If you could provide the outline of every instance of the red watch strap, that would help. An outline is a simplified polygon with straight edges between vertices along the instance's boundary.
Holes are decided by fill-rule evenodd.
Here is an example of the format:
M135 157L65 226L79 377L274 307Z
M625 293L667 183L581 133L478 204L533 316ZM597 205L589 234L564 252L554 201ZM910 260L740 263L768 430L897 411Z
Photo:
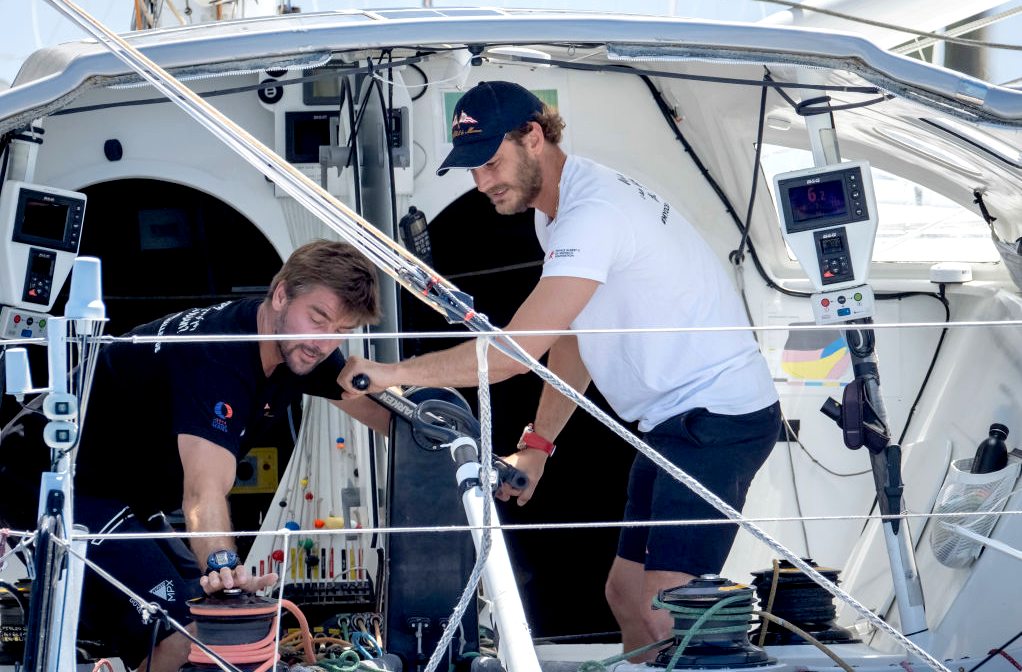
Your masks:
M523 432L520 442L525 447L542 451L552 456L556 448L555 444L544 438L535 432L531 423L529 423Z

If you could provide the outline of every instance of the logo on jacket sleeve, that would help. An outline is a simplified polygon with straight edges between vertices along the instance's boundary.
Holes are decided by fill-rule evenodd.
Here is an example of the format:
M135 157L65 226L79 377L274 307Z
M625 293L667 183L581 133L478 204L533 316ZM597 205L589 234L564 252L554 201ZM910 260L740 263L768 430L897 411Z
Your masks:
M233 409L228 403L220 401L215 404L213 410L216 417L212 420L212 427L217 430L226 433L228 429L227 421L233 416Z

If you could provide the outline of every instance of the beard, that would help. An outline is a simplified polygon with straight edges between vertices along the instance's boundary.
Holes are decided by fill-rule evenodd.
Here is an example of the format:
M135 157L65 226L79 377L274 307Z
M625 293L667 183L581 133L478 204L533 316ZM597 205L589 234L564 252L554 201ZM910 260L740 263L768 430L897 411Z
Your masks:
M499 185L490 192L506 190L503 201L499 203L492 201L498 214L507 215L517 214L525 211L540 193L542 185L542 177L538 159L531 159L526 153L524 148L519 145L517 149L519 162L513 183Z
M324 352L314 343L307 343L295 341L276 341L278 351L290 371L296 375L305 375L309 373L325 360L330 352ZM285 308L276 318L274 333L278 335L290 333L285 328L287 315L289 308Z

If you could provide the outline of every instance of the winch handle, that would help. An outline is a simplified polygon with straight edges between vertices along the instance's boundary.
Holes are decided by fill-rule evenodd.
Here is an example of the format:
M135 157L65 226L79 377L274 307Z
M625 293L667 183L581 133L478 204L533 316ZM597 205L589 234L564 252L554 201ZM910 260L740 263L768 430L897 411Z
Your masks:
M449 428L436 426L425 420L424 415L434 410L460 420L468 434L478 438L479 430L478 421L465 411L447 402L436 400L427 400L419 404L385 390L380 393L367 395L386 408L401 415L415 426L417 430L427 438L441 444L455 439L460 433ZM528 486L529 480L527 475L494 455L493 466L497 474L499 483L507 483L513 488L521 490ZM351 378L352 386L360 390L367 390L371 384L367 374L361 373Z
M523 490L529 485L529 479L527 475L519 470L515 467L495 455L493 461L493 467L497 475L499 483L507 483L512 489Z

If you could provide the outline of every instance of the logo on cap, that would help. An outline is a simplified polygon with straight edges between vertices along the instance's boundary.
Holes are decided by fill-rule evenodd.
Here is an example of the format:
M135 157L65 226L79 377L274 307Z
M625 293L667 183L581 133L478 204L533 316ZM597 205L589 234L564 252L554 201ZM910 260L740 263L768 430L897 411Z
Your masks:
M482 130L476 127L479 123L476 119L469 115L463 110L454 115L452 123L452 138L456 138L465 135L482 133Z
M479 122L475 119L463 111L461 111L459 115L455 116L454 121L453 119L452 127L462 124L478 124Z

